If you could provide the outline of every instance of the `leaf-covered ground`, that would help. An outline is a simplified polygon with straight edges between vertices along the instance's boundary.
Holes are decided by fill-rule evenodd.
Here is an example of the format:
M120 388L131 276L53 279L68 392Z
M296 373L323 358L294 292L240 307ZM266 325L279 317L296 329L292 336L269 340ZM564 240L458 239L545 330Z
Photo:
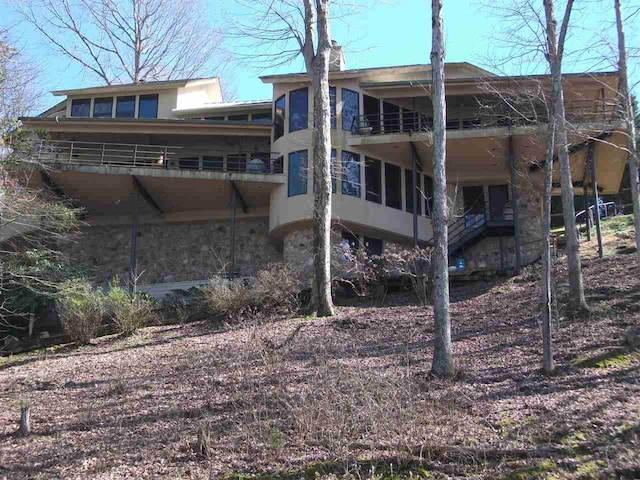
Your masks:
M640 478L640 354L624 347L623 334L630 327L640 325L640 261L634 254L620 254L616 242L630 244L630 239L608 230L606 259L594 259L594 241L585 250L584 274L590 317L571 318L562 314L567 282L562 264L557 268L556 289L559 295L554 342L558 374L545 377L541 372L541 340L537 322L538 274L535 266L513 279L453 287L451 309L457 378L440 381L429 376L433 328L432 309L413 306L410 295L391 297L392 306L342 306L336 318L267 319L218 330L207 323L151 327L129 338L103 337L92 346L60 349L9 359L0 364L0 478L263 478L512 478ZM31 404L34 434L27 439L15 436L22 401Z

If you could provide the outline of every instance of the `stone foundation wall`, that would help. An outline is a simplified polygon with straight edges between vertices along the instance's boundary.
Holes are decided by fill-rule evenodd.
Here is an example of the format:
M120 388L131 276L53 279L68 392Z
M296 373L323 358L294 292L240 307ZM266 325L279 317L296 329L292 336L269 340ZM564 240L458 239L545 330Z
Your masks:
M313 270L313 257L312 253L313 237L312 229L306 228L289 232L285 235L283 243L283 259L289 266L292 270L302 272L304 276L311 275ZM341 236L339 232L332 232L331 237L332 261L332 273L335 273L334 269L340 264L340 257L339 253L340 249Z
M229 262L230 236L230 222L212 221L207 223L153 224L142 224L138 226L137 254L140 283L145 284L207 279L218 273ZM118 226L95 226L85 228L77 241L61 246L61 250L70 256L73 261L88 268L90 277L98 284L107 282L116 274L124 277L128 274L131 233L131 225ZM282 255L268 238L268 218L238 219L236 226L236 268L243 275L254 275L258 269L269 263L282 261Z

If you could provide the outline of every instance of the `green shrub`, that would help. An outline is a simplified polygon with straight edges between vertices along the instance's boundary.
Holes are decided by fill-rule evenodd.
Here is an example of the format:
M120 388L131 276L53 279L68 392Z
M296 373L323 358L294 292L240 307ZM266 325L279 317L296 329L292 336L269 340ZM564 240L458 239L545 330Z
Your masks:
M300 306L299 301L299 294L302 288L300 280L297 274L290 269L286 264L280 263L273 263L268 265L262 270L258 272L255 284L255 298L257 303L262 307L289 312L298 310Z
M147 296L140 294L131 294L119 285L118 281L115 279L111 282L109 291L106 296L106 301L107 307L112 319L113 324L118 332L126 335L130 335L140 328L151 323L155 319L154 306L152 301Z
M61 287L58 302L61 321L65 335L72 341L79 344L86 344L99 334L105 312L105 295L99 290L93 288L88 281L76 279L64 282Z
M256 305L255 299L251 293L249 287L241 280L229 280L219 277L213 277L204 291L207 304L211 312L216 315L220 315L232 320L237 320L253 311Z

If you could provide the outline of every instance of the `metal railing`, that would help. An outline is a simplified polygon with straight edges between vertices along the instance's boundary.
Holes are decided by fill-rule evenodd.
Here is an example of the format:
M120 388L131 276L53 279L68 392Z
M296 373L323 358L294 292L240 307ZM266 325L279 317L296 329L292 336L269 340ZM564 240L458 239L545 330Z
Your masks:
M273 159L269 152L247 152L221 153L205 148L190 149L189 147L161 145L87 142L59 140L55 141L41 140L34 143L31 154L39 162L49 164L66 164L86 166L113 166L136 167L179 170L191 170L264 174L283 174L282 157Z
M474 238L478 234L490 227L508 227L513 226L514 217L512 211L505 211L500 215L493 215L489 212L483 212L475 214L471 213L466 213L459 219L448 226L448 244L450 248L457 249L465 242Z
M457 109L447 112L447 117L446 129L451 130L458 130L480 128L515 126L524 126L548 122L548 114L542 107L538 110L529 108L517 114L498 108L480 107L473 109ZM402 108L399 112L385 113L374 113L355 116L352 122L351 133L355 135L374 135L400 133L411 133L429 131L433 128L432 111L413 111ZM565 115L568 122L574 122L609 121L614 117L615 103L590 100L577 100L565 103Z
M587 218L587 211L590 224L593 225L595 222L595 205L591 205L586 209L580 211L576 213L576 221L579 223L584 223ZM600 209L600 218L606 218L610 216L615 216L618 214L618 210L617 205L613 202L604 202L599 205Z

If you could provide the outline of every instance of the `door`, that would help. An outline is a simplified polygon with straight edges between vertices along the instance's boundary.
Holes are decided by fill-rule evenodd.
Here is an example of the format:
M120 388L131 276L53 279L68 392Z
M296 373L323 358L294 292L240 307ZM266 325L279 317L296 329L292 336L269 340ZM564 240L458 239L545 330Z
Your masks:
M465 228L469 228L474 227L484 222L485 212L486 207L485 205L484 186L464 186L462 190L463 195L464 213L464 220Z
M508 185L491 185L489 188L489 198L490 218L494 221L500 221L504 220L505 207L509 200Z

